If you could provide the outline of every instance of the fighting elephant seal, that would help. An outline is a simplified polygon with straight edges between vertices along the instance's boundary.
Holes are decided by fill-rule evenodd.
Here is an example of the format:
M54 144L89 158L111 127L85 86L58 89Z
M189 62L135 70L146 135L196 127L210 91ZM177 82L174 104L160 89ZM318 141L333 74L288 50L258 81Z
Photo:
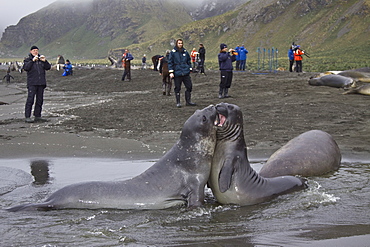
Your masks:
M351 78L339 75L329 74L330 75L325 75L320 77L314 78L310 78L308 82L309 85L316 86L326 86L338 88L348 88L355 85L355 81Z
M98 181L78 183L67 186L53 193L45 202L34 204L27 204L18 206L8 209L8 211L17 211L27 209L36 209L40 210L57 209L77 208L90 209L107 208L124 209L162 209L177 206L187 205L188 207L201 206L204 202L204 189L210 174L211 162L214 151L216 140L216 131L218 123L218 115L214 106L210 106L202 110L198 110L185 122L178 142L156 163L141 174L131 179L123 181L104 182Z
M288 175L317 176L325 174L339 169L341 160L341 155L339 147L331 135L321 130L310 130L294 138L274 153L260 170L259 174L264 177L272 177Z
M357 94L370 95L370 84L366 84L361 86L360 86L356 88L352 88L342 94Z
M272 178L265 178L259 175L250 165L247 155L247 149L243 133L243 118L242 113L239 107L233 104L221 103L216 106L222 126L219 126L217 130L217 139L215 153L212 162L211 173L208 184L212 191L218 202L222 204L251 205L267 201L279 195L306 188L306 184L304 180L298 177L288 176Z

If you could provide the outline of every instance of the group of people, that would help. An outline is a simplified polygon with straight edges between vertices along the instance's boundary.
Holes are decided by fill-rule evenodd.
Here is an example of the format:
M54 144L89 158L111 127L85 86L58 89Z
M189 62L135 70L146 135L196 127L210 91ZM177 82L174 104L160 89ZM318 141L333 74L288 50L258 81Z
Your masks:
M163 69L159 71L163 76L163 81L164 89L163 94L169 94L167 90L171 88L171 79L174 78L175 89L174 89L176 100L176 106L181 108L180 96L181 86L183 83L186 89L185 94L185 101L187 106L195 106L196 104L191 101L192 83L190 74L195 67L193 57L199 56L200 71L204 73L205 49L203 44L201 44L197 53L194 48L191 53L196 55L190 55L184 47L182 39L178 39L173 50L166 52L166 57L162 58L163 64L168 66L168 72L169 80L166 78L167 76ZM220 46L220 50L218 57L220 73L219 96L220 99L230 97L228 93L229 89L231 86L233 75L233 62L236 61L239 54L235 49L228 49L226 44L222 43ZM242 45L241 49L245 56L239 56L239 62L242 57L243 62L245 62L248 51ZM243 65L238 69L245 70L245 63L240 64Z
M206 51L203 44L199 44L199 48L197 52L194 47L190 54L188 52L183 46L183 41L180 39L178 39L174 48L173 51L167 50L165 56L158 55L153 57L154 63L154 70L158 67L160 75L162 75L162 81L163 95L171 96L172 80L173 78L175 86L174 90L176 98L176 106L180 108L181 106L180 93L182 82L186 88L185 95L185 101L187 106L195 106L196 104L191 101L192 83L190 75L191 72L199 72L204 75L204 69L205 55Z
M246 63L248 51L244 46L244 44L240 46L238 46L235 48L236 56L236 70L238 70L245 71L246 67Z
M305 53L300 47L300 45L296 45L292 44L289 48L288 52L289 66L289 71L292 72L293 72L294 61L296 63L295 66L295 71L298 72L302 72L302 63L303 57L301 56L305 55Z
M178 39L175 46L171 51L167 51L165 56L160 59L160 73L163 77L163 95L170 95L172 84L172 78L174 82L174 90L176 101L176 106L181 107L180 93L182 84L185 86L185 101L187 106L196 106L196 103L191 101L192 85L192 81L190 75L195 66L192 62L192 58L184 46L182 39ZM50 70L51 65L43 55L39 56L39 50L37 46L32 46L29 55L24 61L24 69L27 73L27 82L28 94L25 107L25 121L28 123L48 121L41 117L43 101L44 90L46 86L45 70ZM229 98L228 91L231 85L233 74L233 62L236 61L239 53L234 49L228 49L226 44L221 44L218 56L221 79L219 93L219 98ZM131 53L126 49L122 57L122 62L124 66L124 72L122 78L123 82L126 78L131 81L130 61L134 59ZM195 55L198 57L198 64L195 68L199 68L200 73L204 73L204 66L206 49L203 44L199 44L199 48ZM63 77L72 73L72 66L68 60L65 61ZM31 118L32 108L34 104L34 119ZM146 58L142 60L143 69L146 65ZM239 69L243 70L243 63L239 63Z

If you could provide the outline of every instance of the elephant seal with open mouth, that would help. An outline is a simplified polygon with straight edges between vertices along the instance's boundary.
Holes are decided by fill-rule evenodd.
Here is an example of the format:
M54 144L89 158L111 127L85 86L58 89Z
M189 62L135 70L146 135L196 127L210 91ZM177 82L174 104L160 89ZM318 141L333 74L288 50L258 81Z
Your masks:
M204 188L208 180L211 168L211 163L216 142L216 129L219 124L218 119L218 115L214 106L210 106L202 110L198 110L185 122L178 142L157 162L141 174L131 179L123 181L102 182L100 181L86 182L69 185L55 192L44 202L40 203L20 205L8 209L8 211L31 210L68 209L66 208L83 209L99 209L103 208L126 209L163 209L176 206L184 206L193 207L202 205L204 202Z
M242 113L239 107L233 104L221 103L216 106L217 111L220 115L220 125L217 130L217 141L214 156L212 162L211 173L208 184L212 191L218 202L222 204L251 205L264 202L272 199L279 195L306 188L307 186L304 180L300 178L292 176L288 176L271 178L265 178L259 175L250 165L247 155L247 148L245 142L243 131L243 118Z

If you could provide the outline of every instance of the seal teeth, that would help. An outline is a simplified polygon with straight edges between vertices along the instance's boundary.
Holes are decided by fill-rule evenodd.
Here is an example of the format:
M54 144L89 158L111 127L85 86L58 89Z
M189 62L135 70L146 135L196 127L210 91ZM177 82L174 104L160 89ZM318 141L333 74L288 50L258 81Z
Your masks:
M214 125L217 126L218 126L220 121L219 114L218 115L217 113L216 118L214 122Z
M226 117L221 114L218 114L218 119L219 121L217 126L222 127L224 124L226 120Z

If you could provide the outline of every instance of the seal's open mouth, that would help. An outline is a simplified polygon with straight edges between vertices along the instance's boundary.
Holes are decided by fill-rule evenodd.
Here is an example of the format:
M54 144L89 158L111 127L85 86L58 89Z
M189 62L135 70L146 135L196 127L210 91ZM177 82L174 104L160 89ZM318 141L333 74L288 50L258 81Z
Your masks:
M215 126L222 127L226 120L226 117L224 115L220 114L217 115L214 125L215 123Z

